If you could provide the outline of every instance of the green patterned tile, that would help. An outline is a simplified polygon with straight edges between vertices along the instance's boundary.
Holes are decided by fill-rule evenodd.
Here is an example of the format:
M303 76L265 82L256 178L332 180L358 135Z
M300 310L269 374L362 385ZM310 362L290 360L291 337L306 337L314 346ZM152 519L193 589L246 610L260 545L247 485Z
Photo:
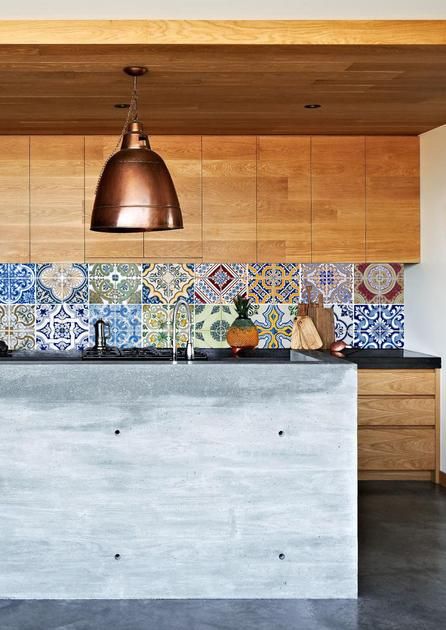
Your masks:
M121 263L116 264L112 263L102 263L89 265L89 302L92 304L140 304L142 300L141 294L142 292L141 265L137 264Z
M173 319L173 306L162 304L143 304L143 345L147 346L151 345L160 348L167 348L172 346L173 340L172 317ZM188 318L185 309L181 308L178 312L177 319L177 347L185 347L188 339ZM192 339L194 333L193 310L192 312Z
M167 348L171 346L170 337L170 323L169 319L170 313L167 305L152 304L148 305L144 304L142 314L142 324L143 346L154 346L158 348Z
M15 350L32 350L35 346L35 324L36 320L35 313L35 306L30 304L0 304L0 339L6 342L10 349Z
M213 305L208 304L204 305L195 305L195 346L198 348L214 348L227 347L226 338L226 331L228 326L226 322L222 320L222 307L219 305Z

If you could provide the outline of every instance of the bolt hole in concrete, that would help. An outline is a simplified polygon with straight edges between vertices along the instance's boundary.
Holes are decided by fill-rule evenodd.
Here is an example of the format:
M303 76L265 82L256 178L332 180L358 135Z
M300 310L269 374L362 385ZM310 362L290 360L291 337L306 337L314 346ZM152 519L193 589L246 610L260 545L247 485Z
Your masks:
M282 560L286 559L285 558L285 554L284 553L280 553L279 555L279 559Z
M118 429L115 430L115 435L119 435L120 434L120 430Z
M121 554L115 554L115 557L114 555L115 560L119 560L121 556L119 555Z
M284 431L283 430L279 430L278 434L279 436L283 436L284 435Z

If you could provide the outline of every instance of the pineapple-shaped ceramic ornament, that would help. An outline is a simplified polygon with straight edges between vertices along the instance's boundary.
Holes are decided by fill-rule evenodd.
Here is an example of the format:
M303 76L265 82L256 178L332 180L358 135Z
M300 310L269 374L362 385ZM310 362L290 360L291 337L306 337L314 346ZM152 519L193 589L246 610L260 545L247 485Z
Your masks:
M233 299L234 305L237 312L237 317L228 330L226 336L227 341L234 355L237 355L244 350L252 349L258 346L259 338L257 329L249 316L251 308L251 300L240 295Z

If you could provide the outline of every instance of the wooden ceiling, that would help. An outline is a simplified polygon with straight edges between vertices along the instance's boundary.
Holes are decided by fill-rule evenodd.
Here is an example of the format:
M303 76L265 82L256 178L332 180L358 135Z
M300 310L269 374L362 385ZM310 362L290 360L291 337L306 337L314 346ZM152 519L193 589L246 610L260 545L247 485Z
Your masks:
M140 116L151 134L417 134L446 123L446 44L393 45L267 44L78 44L0 44L0 134L119 134L126 114L125 110L115 108L113 104L129 102L130 80L122 72L122 67L131 64L147 65L151 71L140 82ZM320 103L321 109L305 109L307 103Z

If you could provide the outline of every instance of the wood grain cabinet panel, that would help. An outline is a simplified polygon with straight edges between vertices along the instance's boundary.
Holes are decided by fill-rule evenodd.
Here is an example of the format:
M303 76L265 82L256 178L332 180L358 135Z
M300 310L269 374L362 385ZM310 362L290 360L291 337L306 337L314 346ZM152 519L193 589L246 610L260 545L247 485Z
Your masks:
M359 432L360 438L358 442L358 466L360 470L396 470L400 471L409 470L435 470L435 430L426 428L398 428L394 429L378 428L362 428Z
M256 260L256 136L203 136L203 257L204 261L227 262L248 262Z
M436 380L435 371L423 369L419 370L412 369L382 370L375 370L362 370L358 371L358 392L360 396L367 395L430 395L434 396L436 392Z
M307 136L259 136L257 150L257 260L262 261L281 262L290 261L311 262L311 190L310 155L311 139Z
M144 258L148 260L153 259L160 259L164 261L202 261L202 218L201 195L201 136L154 136L149 139L153 150L160 154L166 163L172 177L180 203L183 217L184 229L149 233L144 233Z
M434 426L436 421L436 402L434 397L396 397L376 396L374 397L360 397L358 400L358 422L359 426L402 426L406 425L419 426Z
M143 255L143 238L141 233L107 233L93 232L89 229L97 184L104 165L116 148L118 138L114 136L85 136L85 254L86 260L102 259L107 261L135 259L141 259Z
M31 260L36 262L69 261L84 261L84 138L77 136L32 136L30 140L30 168Z
M29 136L0 136L0 262L24 262L29 261L30 254L29 247Z
M395 262L420 262L420 214L419 145L418 137L377 136L366 138L366 224L367 236L366 261Z
M312 219L312 261L317 262L360 262L365 260L365 138L360 136L348 137L313 136L311 140Z

